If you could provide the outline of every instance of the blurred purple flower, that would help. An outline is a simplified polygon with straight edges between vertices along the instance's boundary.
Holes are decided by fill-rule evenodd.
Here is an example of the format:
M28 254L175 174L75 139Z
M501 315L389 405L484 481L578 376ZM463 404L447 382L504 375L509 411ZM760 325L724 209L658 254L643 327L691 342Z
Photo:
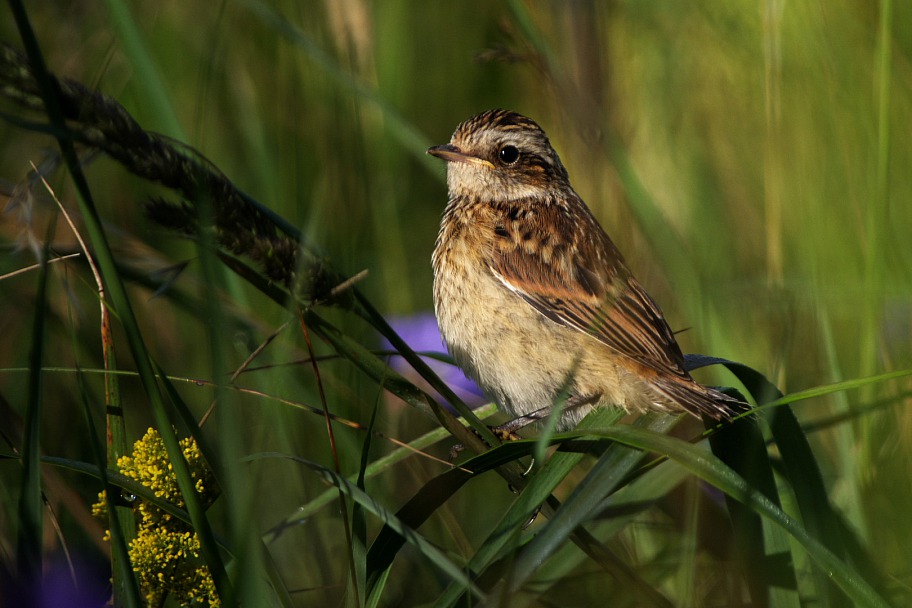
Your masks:
M434 314L427 312L401 317L392 317L388 319L392 327L415 352L426 352L447 353ZM421 357L443 381L472 409L488 402L481 389L456 366L428 357ZM390 361L390 366L418 386L427 391L439 402L451 406L437 392L430 388L401 356L393 356ZM393 349L392 345L385 339L381 340L381 349Z
M53 559L45 573L38 594L38 605L42 608L60 607L75 608L102 608L110 595L109 570L105 571L103 567L107 562L102 563L90 558L82 560L77 553L74 558L75 581L74 574L63 559Z

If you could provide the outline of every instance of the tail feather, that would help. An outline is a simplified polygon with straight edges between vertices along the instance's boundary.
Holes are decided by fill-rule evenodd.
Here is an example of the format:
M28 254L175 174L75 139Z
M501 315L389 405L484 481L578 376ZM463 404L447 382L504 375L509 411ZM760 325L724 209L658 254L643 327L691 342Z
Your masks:
M730 420L750 410L750 405L740 400L709 387L704 386L692 381L688 382L669 377L655 379L651 385L661 394L689 413L698 417L707 416L716 420Z

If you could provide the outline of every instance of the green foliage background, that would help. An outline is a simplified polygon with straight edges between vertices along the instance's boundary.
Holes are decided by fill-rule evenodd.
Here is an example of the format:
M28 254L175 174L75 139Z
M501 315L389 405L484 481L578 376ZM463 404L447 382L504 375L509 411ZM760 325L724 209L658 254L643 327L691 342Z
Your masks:
M423 154L427 146L446 142L458 122L481 110L503 106L531 116L546 128L575 184L676 329L685 351L723 356L762 371L786 393L912 367L912 145L912 4L839 0L831 2L468 2L264 1L149 3L111 1L100 3L44 3L28 8L49 69L113 96L144 126L195 148L247 193L293 223L345 275L370 271L357 287L386 315L408 315L431 309L429 257L446 197L443 166ZM241 548L291 517L294 522L268 538L267 547L294 606L366 602L352 591L348 570L361 554L346 541L344 520L359 526L358 508L340 514L338 499L316 509L326 481L297 462L255 456L269 452L310 460L348 476L359 474L366 433L336 425L333 450L324 419L281 400L322 407L317 384L306 346L293 315L223 269L207 275L196 246L154 225L142 214L141 201L165 193L100 155L83 167L125 278L134 274L128 290L150 353L170 376L222 383L277 327L291 322L252 364L273 365L230 382L266 396L224 391L203 434L232 470L227 494L209 511L216 533ZM874 584L887 600L903 606L912 596L910 442L909 381L895 380L792 404L808 435L831 501L874 563ZM690 478L604 540L628 566L675 605L737 605L743 595L706 534L725 544L728 536L701 523L706 493ZM40 430L42 454L91 463L92 431L84 424L77 370L102 368L97 293L84 263L50 267ZM57 207L40 184L28 179L29 162L50 167L56 154L53 139L0 121L0 168L7 211L0 219L0 275L34 264ZM39 291L35 271L0 280L0 420L9 456L18 445L30 402L26 389ZM344 357L318 364L329 410L368 427L376 406L376 431L367 458L371 463L395 448L387 436L408 443L439 424L383 391ZM516 497L496 474L472 480L419 530L458 564L471 557ZM101 485L96 479L45 464L43 488L61 526L60 538L45 525L44 555L61 554L61 537L78 560L103 561L102 526L87 515ZM566 569L549 562L509 605L585 605L615 597L619 605L635 604L637 597L586 560ZM380 605L419 605L439 600L450 579L409 544L393 564ZM365 483L368 495L393 513L446 465L417 455L388 467ZM0 463L0 559L14 571L21 464L12 457ZM154 421L140 382L126 376L120 383L130 443ZM377 349L378 336L367 324L342 311L324 310L329 319L357 342ZM250 606L277 603L263 577L233 572ZM211 386L177 382L180 393L198 419L217 395ZM103 386L99 374L83 374L97 429L104 429ZM60 201L76 215L76 196L65 169L48 173ZM57 252L77 251L71 230L59 218L50 239ZM0 38L21 47L14 21L3 8ZM583 465L555 493L564 498L584 475ZM453 441L444 440L427 451L443 459ZM259 573L262 557L241 558L240 565ZM732 377L699 372L705 382L733 383ZM371 539L381 524L368 514L364 538ZM120 348L118 368L133 370L127 349ZM204 302L217 293L218 325ZM796 605L816 604L800 585ZM4 101L3 116L18 116L16 107ZM320 354L336 352L315 339ZM166 271L189 261L179 275Z

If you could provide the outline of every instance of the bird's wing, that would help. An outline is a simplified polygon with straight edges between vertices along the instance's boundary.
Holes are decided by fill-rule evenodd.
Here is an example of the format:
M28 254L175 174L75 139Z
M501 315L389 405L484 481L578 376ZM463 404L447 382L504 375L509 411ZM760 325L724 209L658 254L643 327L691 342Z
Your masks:
M680 349L660 310L628 270L621 255L580 199L553 200L547 205L508 205L495 210L493 236L487 258L489 268L503 284L550 320L586 333L606 345L616 353L659 373L689 379Z

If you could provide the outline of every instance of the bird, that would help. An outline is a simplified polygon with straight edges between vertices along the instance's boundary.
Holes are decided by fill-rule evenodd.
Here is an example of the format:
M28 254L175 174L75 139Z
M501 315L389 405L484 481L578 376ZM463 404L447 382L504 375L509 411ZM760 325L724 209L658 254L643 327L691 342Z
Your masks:
M571 184L568 173L542 128L533 120L510 110L496 109L480 113L459 124L448 143L428 148L427 153L446 162L448 197L432 256L434 309L442 337L453 359L512 420L498 428L506 434L557 415L556 430L571 430L595 407L618 407L629 413L656 411L729 421L747 408L746 404L717 390L695 382L686 369L685 358L661 310L633 275L623 256Z

